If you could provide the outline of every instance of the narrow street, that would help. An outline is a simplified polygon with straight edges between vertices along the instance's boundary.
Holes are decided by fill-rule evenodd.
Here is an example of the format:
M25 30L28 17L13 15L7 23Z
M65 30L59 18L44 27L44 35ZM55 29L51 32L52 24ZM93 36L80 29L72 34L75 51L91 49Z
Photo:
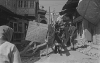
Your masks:
M49 56L47 57L46 56L43 56L41 58L39 56L34 56L30 58L22 59L22 61L23 63L100 63L100 60L99 61L100 57L95 57L95 56L92 56L92 54L88 53L88 54L90 54L90 55L86 55L86 54L79 51L79 49L77 49L76 51L69 51L70 54L66 56L65 52L64 54L60 55L60 54L51 53L51 54L49 54ZM85 52L87 51L87 49L88 49L89 52L92 51L91 53L95 52L95 53L98 53L96 51L92 51L93 49L91 49L91 50L87 48L85 48L83 50L86 50L84 51ZM37 54L39 54L37 53ZM90 51L89 50L90 50ZM99 50L98 51L99 51Z
M47 58L48 57L44 58L44 57L38 61L34 63L99 63L98 59L94 58L90 56L88 56L77 51L70 51L70 55L68 56L67 57L64 53L61 57L60 54L52 54Z
M100 63L100 0L0 0L0 45L0 63Z

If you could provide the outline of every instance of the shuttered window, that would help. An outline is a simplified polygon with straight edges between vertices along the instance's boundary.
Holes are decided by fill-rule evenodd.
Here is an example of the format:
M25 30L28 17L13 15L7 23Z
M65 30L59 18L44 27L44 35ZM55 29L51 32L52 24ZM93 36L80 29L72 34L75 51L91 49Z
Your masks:
M34 1L30 1L30 8L34 8Z
M19 8L22 8L23 6L23 1L18 1L17 4Z
M24 1L24 8L28 8L28 1Z

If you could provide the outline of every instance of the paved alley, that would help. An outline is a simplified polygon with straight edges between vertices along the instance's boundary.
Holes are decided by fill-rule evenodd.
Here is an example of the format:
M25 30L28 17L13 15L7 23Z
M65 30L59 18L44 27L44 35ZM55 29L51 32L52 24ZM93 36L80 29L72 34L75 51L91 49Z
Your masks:
M94 58L90 56L88 56L79 52L75 51L70 51L70 55L68 56L67 57L64 53L61 57L60 54L52 54L47 58L43 58L40 60L34 63L99 63L99 59Z

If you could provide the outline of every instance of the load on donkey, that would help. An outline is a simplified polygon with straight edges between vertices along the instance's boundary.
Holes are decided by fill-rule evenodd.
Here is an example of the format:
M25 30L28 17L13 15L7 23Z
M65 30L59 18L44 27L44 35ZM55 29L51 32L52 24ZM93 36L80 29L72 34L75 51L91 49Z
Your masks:
M54 30L52 26L51 28L51 25L50 25L39 23L32 21L30 22L29 23L29 24L26 36L26 40L30 41L30 43L25 47L23 51L21 51L20 55L21 53L21 56L27 57L34 56L35 53L39 52L40 57L44 51L46 56L47 56L49 52L48 49L50 46L51 48L53 44L53 40L54 36L53 37L54 33L53 35Z
M38 24L37 26L37 22L32 22L34 21L30 22L29 23L28 30L26 36L26 40L30 41L30 43L24 48L25 49L21 51L20 54L21 56L25 57L29 57L34 56L35 53L39 52L40 58L43 52L45 52L45 55L48 56L48 54L54 50L53 46L54 48L55 44L55 41L54 43L55 37L55 27L51 25L53 24L46 25L48 24L44 24L38 23ZM52 50L49 50L50 49Z

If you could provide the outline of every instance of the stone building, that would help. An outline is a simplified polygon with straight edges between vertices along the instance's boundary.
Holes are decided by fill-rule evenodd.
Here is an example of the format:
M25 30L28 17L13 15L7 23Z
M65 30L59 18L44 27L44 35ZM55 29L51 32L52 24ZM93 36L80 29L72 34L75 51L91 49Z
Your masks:
M20 44L21 40L24 40L27 30L28 24L28 22L36 19L38 13L39 5L39 0L0 0L0 16L1 22L0 20L0 25L7 25L13 28L14 30L14 32L12 42L17 42L18 43L19 42Z

